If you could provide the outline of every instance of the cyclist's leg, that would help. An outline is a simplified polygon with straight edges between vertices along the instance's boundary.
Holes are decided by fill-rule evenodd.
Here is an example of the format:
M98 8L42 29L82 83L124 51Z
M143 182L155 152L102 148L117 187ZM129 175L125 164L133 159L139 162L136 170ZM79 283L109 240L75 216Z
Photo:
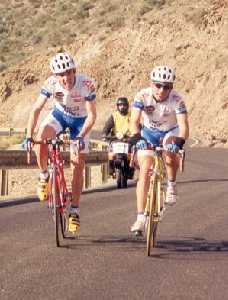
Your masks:
M80 204L80 198L83 187L84 180L83 175L85 164L85 156L89 151L89 137L88 135L84 138L85 144L85 149L79 152L75 151L74 147L71 147L71 158L72 180L72 200L70 209L69 214L69 231L75 232L79 229L80 225L80 212L79 208ZM77 136L81 129L84 123L85 119L81 118L68 118L68 122L70 129L70 136L72 140Z
M79 207L80 202L80 198L83 186L84 181L83 178L83 173L85 165L85 156L89 151L89 133L84 139L85 144L85 148L78 153L77 151L75 152L73 147L71 147L71 158L72 180L72 204ZM69 120L70 124L70 137L71 139L75 139L79 133L86 119L72 118Z
M146 203L147 195L149 188L151 167L153 162L153 159L151 155L152 150L139 150L137 155L139 167L139 176L136 189L137 205L137 218L134 224L132 225L131 230L133 232L140 232L144 231L146 217L144 214Z
M84 181L83 178L83 172L85 165L85 153L78 153L80 154L71 153L71 158L72 178L72 204L78 207L79 207L80 203L80 198L83 186Z
M152 155L152 151L150 150L138 150L137 159L138 159L139 169L139 178L137 184L136 190L137 204L137 217L136 221L131 228L131 232L143 231L144 229L146 218L144 214L146 204L147 194L149 189L150 177L151 168L153 161ZM158 144L159 139L158 137L158 140L156 135L154 135L153 131L149 129L144 127L141 132L142 136L150 143L154 145Z
M177 172L179 165L179 161L177 155L173 153L167 151L165 155L165 161L167 173L168 182L167 183L167 188L166 201L164 201L168 204L175 204L177 199L177 195L176 180ZM163 140L163 144L165 148L165 144L170 143L177 135L178 137L178 128L176 128L166 134Z
M53 110L44 120L41 124L38 131L37 138L38 140L42 140L50 138L55 138L57 134L63 130L64 128L64 124L62 119L61 118L61 112L59 112L58 118L55 114L55 110ZM47 145L40 144L42 145L36 145L36 149L37 161L38 165L41 170L47 170L47 161L48 149Z
M40 144L42 145L36 145L36 153L38 166L40 170L39 182L38 184L37 193L40 200L41 201L43 201L47 199L48 191L48 184L49 174L47 169L48 153L48 149L47 145L46 145ZM52 111L45 119L42 123L39 129L37 136L37 140L42 140L50 138L55 138L57 133L59 133L63 128L59 121L53 116Z

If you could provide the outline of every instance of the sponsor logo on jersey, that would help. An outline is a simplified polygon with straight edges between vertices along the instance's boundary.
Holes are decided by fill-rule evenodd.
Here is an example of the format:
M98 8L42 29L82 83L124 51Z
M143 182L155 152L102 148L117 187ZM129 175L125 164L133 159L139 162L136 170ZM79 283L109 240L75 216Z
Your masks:
M71 96L72 101L76 102L80 102L84 100L84 97L81 97L83 96L76 91L73 91L70 96Z
M150 127L153 128L157 128L161 126L164 122L163 122L152 120L150 124Z
M145 106L144 109L147 114L152 114L154 112L155 108L153 105L148 105L150 106Z
M54 98L56 98L58 100L62 100L64 96L64 93L62 92L55 92L54 94Z

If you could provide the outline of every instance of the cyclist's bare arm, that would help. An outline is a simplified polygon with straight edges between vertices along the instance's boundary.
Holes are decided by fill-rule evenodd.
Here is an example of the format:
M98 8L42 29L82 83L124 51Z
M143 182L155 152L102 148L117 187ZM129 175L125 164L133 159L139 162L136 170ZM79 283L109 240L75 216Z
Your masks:
M189 136L189 131L188 114L186 113L176 114L177 121L179 128L179 137L180 137L186 140Z
M95 123L97 114L96 113L96 101L86 101L86 103L87 117L85 122L78 136L85 137L88 132L90 131L94 124Z
M35 126L36 128L37 123L40 113L42 110L48 98L46 96L40 95L36 101L34 105L30 114L27 126L27 137L32 137L34 132Z
M132 109L130 123L130 129L131 135L132 135L136 134L140 132L140 126L141 114L141 110L137 108L135 108L133 107Z

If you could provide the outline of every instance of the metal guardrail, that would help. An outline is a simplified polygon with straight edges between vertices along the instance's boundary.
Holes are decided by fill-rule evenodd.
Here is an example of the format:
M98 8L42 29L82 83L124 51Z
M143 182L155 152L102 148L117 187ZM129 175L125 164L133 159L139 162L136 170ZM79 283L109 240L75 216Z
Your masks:
M37 166L36 157L34 151L32 151L31 159L31 163L29 166L27 163L27 152L24 150L0 150L0 169L11 169L36 168ZM86 164L99 164L106 163L108 159L108 156L107 151L94 151L86 155ZM66 151L61 152L66 166L69 166L70 162L70 152Z
M8 194L8 173L10 169L25 169L38 168L37 165L35 154L36 153L32 152L31 161L30 165L27 164L27 154L25 150L0 150L0 195L2 196ZM107 143L103 142L99 140L91 139L90 142L90 148L91 152L86 156L85 177L85 188L90 187L91 183L91 165L101 165L101 170L102 182L106 182L108 174L108 164ZM0 128L0 137L11 136L26 136L27 128ZM70 166L70 155L69 151L63 151L62 155L65 162L65 166Z
M34 151L32 151L31 159L31 163L29 166L27 163L27 152L24 150L0 150L0 195L3 196L8 194L8 171L14 169L25 169L38 168L37 166L36 157ZM107 151L94 151L87 154L85 162L86 162L85 173L85 188L90 187L91 183L91 165L101 165L101 169L102 175L101 173L103 183L107 181L108 167L107 160L108 162L108 155ZM70 155L69 151L63 151L62 154L66 167L70 166Z
M25 128L13 128L9 127L11 128L0 128L0 136L5 136L20 135L26 135L27 129Z

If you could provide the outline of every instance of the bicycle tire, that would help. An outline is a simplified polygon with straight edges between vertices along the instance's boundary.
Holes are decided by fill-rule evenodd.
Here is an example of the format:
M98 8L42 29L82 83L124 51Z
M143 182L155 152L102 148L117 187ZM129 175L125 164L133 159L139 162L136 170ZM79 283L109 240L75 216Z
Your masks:
M65 235L67 228L67 224L66 217L64 213L60 213L60 223L61 233L64 240L66 237L66 233Z
M157 234L158 224L160 216L159 216L161 209L161 197L163 196L162 193L161 185L162 185L160 178L157 178L156 183L156 194L153 211L153 228L152 232L153 236L152 243L153 248L157 247L156 246L157 238Z
M185 163L185 151L183 151L180 156L179 159L179 168L181 173L185 172L184 171Z
M55 236L56 246L59 247L60 247L60 231L62 231L61 223L60 218L60 213L58 205L58 190L56 178L58 178L55 176L57 176L55 167L53 168L52 179L52 189L53 205L53 214L55 229Z
M147 216L148 220L147 221L147 233L146 237L147 247L147 256L150 256L151 248L155 246L155 242L154 239L156 238L156 234L157 226L155 227L154 217L156 202L157 191L156 193L157 185L157 180L156 175L153 180L152 185L150 189L149 202L149 216Z

